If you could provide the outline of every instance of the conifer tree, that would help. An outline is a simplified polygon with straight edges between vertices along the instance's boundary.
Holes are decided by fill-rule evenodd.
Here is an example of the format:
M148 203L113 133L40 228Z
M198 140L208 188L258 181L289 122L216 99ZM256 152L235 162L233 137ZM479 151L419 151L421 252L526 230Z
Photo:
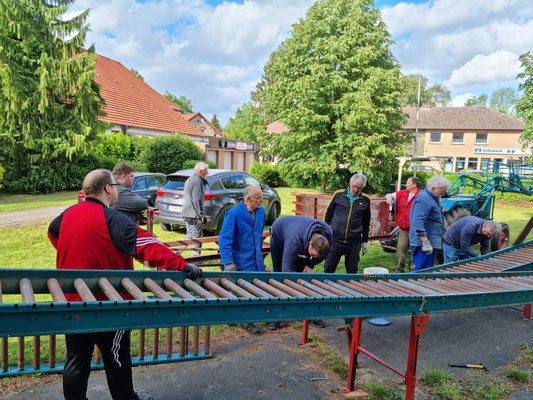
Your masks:
M76 157L86 154L91 143L106 126L97 118L104 115L102 108L104 102L99 93L98 85L94 81L94 69L96 57L92 48L86 51L82 49L89 26L85 23L88 16L88 10L68 20L65 16L74 0L0 0L0 162L5 165L11 189L29 192L43 192L65 189L62 185L69 170L68 163Z

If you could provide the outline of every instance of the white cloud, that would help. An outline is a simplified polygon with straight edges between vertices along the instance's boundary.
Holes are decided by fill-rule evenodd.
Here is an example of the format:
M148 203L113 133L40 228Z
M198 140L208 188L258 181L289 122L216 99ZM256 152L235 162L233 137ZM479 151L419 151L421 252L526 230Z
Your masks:
M449 88L453 90L459 90L465 88L471 88L487 86L494 86L494 82L504 82L513 81L520 70L520 62L517 55L505 50L501 50L485 56L483 55L477 55L463 65L459 68L452 71L450 79L443 83Z
M472 93L468 92L460 95L454 96L452 99L452 105L453 107L457 107L464 106L464 105L468 99L475 97L477 97Z

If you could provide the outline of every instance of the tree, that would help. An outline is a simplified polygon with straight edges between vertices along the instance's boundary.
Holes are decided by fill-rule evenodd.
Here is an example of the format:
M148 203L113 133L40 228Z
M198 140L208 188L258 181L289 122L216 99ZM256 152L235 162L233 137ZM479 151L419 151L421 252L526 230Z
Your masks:
M489 103L491 108L499 111L506 114L513 114L515 111L515 104L517 99L517 95L514 89L510 88L505 88L503 87L498 89L491 94Z
M293 26L292 36L281 44L271 56L270 65L264 72L263 80L271 83L264 86L258 95L265 112L288 126L289 132L261 136L260 142L266 154L276 154L304 179L312 176L321 178L321 190L325 191L328 174L333 174L339 164L349 164L350 171L363 173L376 184L391 180L395 168L393 160L399 155L411 136L401 129L405 118L401 111L399 102L402 88L399 67L390 49L392 41L378 10L372 6L372 0L318 0L308 11L306 17Z
M213 117L210 122L218 131L222 131L222 126L221 128L220 122L219 122L217 117L215 113L213 116Z
M516 101L516 110L525 123L525 128L520 137L521 142L525 143L526 146L533 144L533 55L529 52L521 55L520 60L522 64L523 71L517 75L517 79L521 79L523 80L518 89L524 93L521 98Z
M8 181L5 186L9 189L9 182L17 181L28 192L46 192L63 188L70 160L87 153L98 132L104 131L107 125L97 119L104 115L102 108L104 103L94 79L95 56L93 47L86 51L82 50L88 28L85 22L88 16L88 10L67 20L68 8L74 0L22 0L16 1L0 0L0 128L0 160L7 170Z
M432 106L449 106L451 103L451 92L445 86L438 84L428 87L428 80L425 76L420 76L420 105L424 104L428 104ZM402 76L402 83L404 86L403 94L400 101L402 106L412 105L413 106L417 106L418 96L418 88L419 74L410 74Z
M488 95L486 94L482 94L479 96L474 96L470 98L465 102L465 106L474 107L482 106L486 106L487 101L488 99Z
M254 105L252 101L249 101L237 109L234 117L230 118L224 131L228 132L231 139L252 142L258 142L259 138L260 137L265 134L265 119L261 112L260 108Z
M139 71L132 67L131 69L130 67L130 72L131 72L143 81L144 81L144 77L141 75Z
M176 105L185 113L192 113L194 109L194 107L191 100L189 99L183 95L177 97L167 91L165 91L165 93L164 97Z

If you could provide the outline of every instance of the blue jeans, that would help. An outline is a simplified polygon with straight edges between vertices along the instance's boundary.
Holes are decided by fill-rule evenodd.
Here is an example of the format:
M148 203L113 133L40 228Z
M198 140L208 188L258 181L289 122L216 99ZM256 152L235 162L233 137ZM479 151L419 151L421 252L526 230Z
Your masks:
M443 243L444 261L445 264L470 258L471 258L471 256L463 250L456 248L445 243Z
M436 256L436 249L431 254L427 254L423 251L421 246L412 246L412 257L413 263L416 267L412 270L414 272L433 267Z

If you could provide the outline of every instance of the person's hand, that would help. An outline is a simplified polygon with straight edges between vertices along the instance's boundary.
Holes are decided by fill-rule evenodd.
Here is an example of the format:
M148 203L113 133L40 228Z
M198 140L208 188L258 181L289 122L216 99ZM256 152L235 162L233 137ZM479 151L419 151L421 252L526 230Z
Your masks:
M224 265L224 271L228 272L237 271L237 268L235 263L229 263Z
M307 266L305 266L303 270L304 273L312 273L313 271L313 269Z
M388 205L392 205L394 199L393 198L391 194L387 194L385 198Z
M187 264L186 264L183 270L183 271L187 273L187 278L194 280L195 279L201 277L203 274L203 270L194 264L189 263Z
M429 255L433 252L433 248L429 240L425 240L427 241L422 241L422 249L425 253Z
M362 255L364 256L368 251L368 243L364 242L362 245Z

